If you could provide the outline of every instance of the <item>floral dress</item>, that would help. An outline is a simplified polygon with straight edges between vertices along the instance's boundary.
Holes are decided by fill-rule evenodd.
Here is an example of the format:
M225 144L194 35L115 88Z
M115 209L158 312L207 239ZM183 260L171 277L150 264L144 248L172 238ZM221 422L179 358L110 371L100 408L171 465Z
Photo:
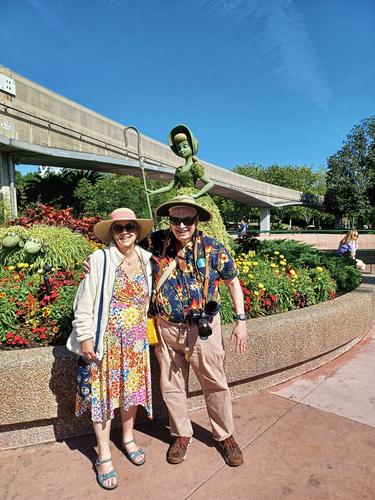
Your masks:
M149 347L146 330L146 312L148 300L148 289L147 282L139 262L134 276L131 280L121 267L117 267L113 292L110 307L108 324L104 337L104 352L102 360L92 365L92 380L91 401L83 402L81 398L77 398L76 416L80 415L91 406L91 416L93 421L105 421L113 418L115 409L121 407L128 411L132 406L143 405L150 419L152 416L152 401Z

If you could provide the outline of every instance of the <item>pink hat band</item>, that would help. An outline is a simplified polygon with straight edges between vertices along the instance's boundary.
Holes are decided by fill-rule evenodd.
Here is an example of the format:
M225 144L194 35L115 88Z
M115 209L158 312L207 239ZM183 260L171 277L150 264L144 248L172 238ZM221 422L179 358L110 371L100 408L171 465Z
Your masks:
M135 214L131 209L125 208L121 208L114 210L109 216L110 220L114 221L121 220L136 220L137 218Z
M95 224L93 230L95 235L103 242L109 244L112 239L112 227L115 221L132 221L136 222L138 229L138 240L140 241L146 237L148 233L152 230L153 226L153 221L150 219L141 219L136 216L133 210L126 208L118 208L110 213L107 220L103 220Z

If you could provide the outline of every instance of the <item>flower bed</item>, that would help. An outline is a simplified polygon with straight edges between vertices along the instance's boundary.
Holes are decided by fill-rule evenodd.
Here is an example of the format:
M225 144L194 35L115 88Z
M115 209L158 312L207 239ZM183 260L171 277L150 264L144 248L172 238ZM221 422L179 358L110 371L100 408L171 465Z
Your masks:
M235 259L245 300L245 311L249 318L271 315L302 308L333 299L337 292L342 293L355 288L361 283L361 275L355 268L355 262L351 259L321 253L309 246L293 241L267 241L256 244L256 250L250 250L243 245L238 248ZM83 276L80 271L82 257L73 263L80 270L68 269L54 269L48 274L35 264L37 257L31 256L31 263L24 262L0 267L0 349L11 349L64 344L71 330L72 306L77 287ZM221 314L223 323L231 323L234 319L232 303L226 287L221 287ZM72 235L68 246L73 255L76 235ZM59 251L64 254L64 244ZM41 220L45 224L45 213ZM60 231L69 231L64 227ZM46 285L48 277L48 291Z
M48 274L36 273L29 273L29 264L20 262L17 266L0 267L0 341L2 349L46 346L64 343L71 329L72 313L72 305L77 287L82 277L81 272L72 270L54 271ZM47 294L47 278L50 289Z

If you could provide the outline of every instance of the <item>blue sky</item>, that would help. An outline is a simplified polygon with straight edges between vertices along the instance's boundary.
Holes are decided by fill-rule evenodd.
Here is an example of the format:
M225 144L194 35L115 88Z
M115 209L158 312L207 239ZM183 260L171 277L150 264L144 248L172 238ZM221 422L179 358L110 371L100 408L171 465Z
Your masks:
M165 143L169 130L179 122L189 125L200 142L199 157L226 168L245 163L310 165L316 168L326 165L326 159L337 151L354 125L375 113L375 0L231 0L14 0L2 3L0 19L0 64L54 91L125 125L135 125L145 134Z

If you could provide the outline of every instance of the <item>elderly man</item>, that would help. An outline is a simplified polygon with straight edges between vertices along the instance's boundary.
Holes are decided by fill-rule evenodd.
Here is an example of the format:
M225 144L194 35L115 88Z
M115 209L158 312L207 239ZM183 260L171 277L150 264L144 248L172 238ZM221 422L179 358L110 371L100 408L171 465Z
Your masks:
M169 216L170 230L153 232L149 239L149 248L155 257L157 264L154 302L160 334L160 343L154 348L162 371L160 384L163 397L168 409L171 435L176 438L167 453L167 462L174 464L181 463L185 458L193 433L187 409L187 378L190 365L199 380L205 399L214 439L218 442L228 466L240 466L243 462L243 455L233 436L233 423L231 398L223 366L225 355L223 344L219 312L219 283L222 279L228 288L235 308L236 320L231 337L237 353L245 353L247 338L246 317L244 313L244 300L236 269L230 254L222 244L197 230L198 220L205 222L211 220L211 213L197 204L193 198L186 196L179 196L159 206L156 211L157 216Z

